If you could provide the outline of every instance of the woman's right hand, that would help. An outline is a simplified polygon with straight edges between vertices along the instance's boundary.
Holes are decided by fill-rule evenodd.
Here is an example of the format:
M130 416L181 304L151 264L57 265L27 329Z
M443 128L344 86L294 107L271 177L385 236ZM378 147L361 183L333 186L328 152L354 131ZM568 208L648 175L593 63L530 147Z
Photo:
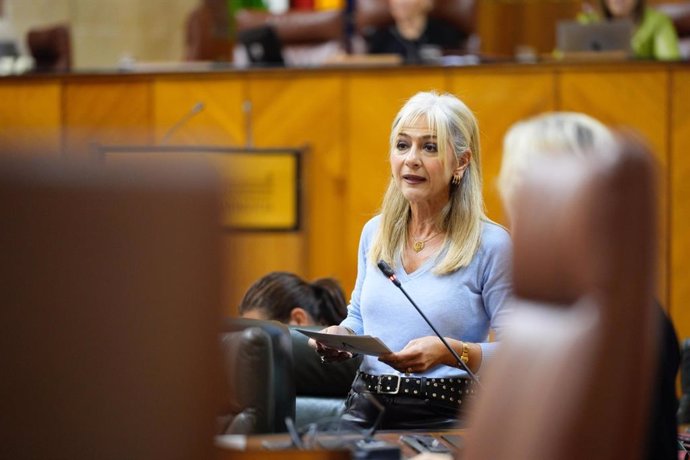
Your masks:
M319 342L312 338L309 338L308 345L315 349L316 353L320 355L322 363L344 361L353 357L351 352L344 351L333 348ZM320 332L330 334L349 335L353 334L350 330L342 326L334 325L335 326L330 326L320 331Z

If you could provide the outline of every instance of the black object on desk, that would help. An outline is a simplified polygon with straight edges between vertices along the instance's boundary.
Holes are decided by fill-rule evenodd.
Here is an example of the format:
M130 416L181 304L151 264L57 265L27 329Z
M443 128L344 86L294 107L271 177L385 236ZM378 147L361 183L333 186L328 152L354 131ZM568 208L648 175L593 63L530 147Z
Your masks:
M238 39L245 47L249 61L256 66L285 66L282 54L282 44L274 28L270 26L262 26L245 30L238 33Z

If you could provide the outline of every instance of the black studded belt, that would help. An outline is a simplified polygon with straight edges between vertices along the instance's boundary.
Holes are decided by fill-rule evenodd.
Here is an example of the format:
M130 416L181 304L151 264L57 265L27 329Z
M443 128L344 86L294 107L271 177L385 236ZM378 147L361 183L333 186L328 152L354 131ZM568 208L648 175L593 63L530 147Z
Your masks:
M358 371L357 378L364 382L368 391L374 394L415 397L426 399L431 399L453 403L462 404L463 399L475 393L474 385L471 379L459 377L449 378L428 378L424 377L418 378L395 374L373 375Z

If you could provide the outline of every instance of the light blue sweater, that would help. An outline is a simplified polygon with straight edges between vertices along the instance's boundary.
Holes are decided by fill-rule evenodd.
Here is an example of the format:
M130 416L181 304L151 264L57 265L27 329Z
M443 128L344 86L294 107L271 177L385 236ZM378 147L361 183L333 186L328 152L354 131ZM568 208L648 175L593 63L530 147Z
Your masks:
M483 225L480 246L470 265L450 274L441 276L431 273L436 261L432 257L413 273L406 273L400 261L396 261L396 275L403 287L442 335L446 337L481 344L483 363L491 357L498 343L487 343L490 328L494 329L499 337L501 326L508 314L507 301L512 292L510 271L511 243L509 234L502 227L486 221ZM425 336L434 336L433 331L400 291L384 276L376 266L368 262L367 255L381 220L380 215L371 219L364 227L361 235L358 257L358 274L348 310L348 316L340 325L350 328L358 334L366 334L378 337L393 351L399 351L412 339ZM370 374L399 374L396 370L372 356L365 356L360 369ZM443 365L439 365L418 376L435 377L450 377L466 375L463 370Z

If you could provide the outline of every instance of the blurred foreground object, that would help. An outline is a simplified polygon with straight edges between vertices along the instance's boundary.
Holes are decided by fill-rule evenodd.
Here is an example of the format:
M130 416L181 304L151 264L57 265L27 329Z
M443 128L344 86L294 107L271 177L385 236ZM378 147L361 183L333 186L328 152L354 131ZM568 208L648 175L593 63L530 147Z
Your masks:
M484 377L485 386L470 417L465 458L520 459L524 460L639 458L644 454L643 444L654 367L656 318L654 308L656 194L653 168L649 153L636 141L623 137L615 151L586 158L556 158L533 166L516 194L514 221L514 287L519 302L511 329L505 335L499 352Z
M219 392L219 358L217 335L219 323L219 204L214 176L200 169L174 170L165 167L107 169L62 163L0 164L0 212L3 221L0 236L2 303L0 321L5 330L0 337L0 399L0 458L139 459L210 459L214 455L213 440Z

